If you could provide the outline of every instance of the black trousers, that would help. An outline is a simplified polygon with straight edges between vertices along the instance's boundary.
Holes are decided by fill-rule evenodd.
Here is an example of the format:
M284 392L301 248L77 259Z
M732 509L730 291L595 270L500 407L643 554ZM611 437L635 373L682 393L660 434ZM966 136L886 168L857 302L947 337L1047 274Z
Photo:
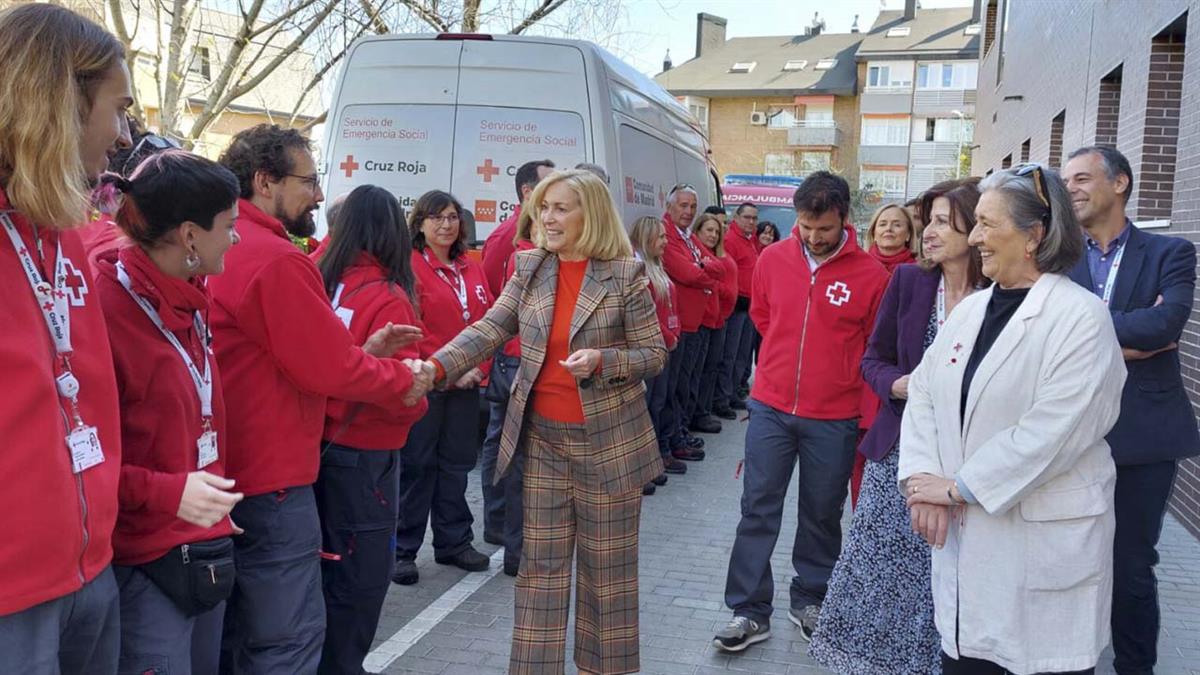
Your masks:
M377 629L382 607L389 587L394 557L394 533L396 527L400 472L399 451L362 450L331 443L323 452L315 491L322 532L322 583L326 612L326 635L319 668L319 673L359 675Z
M960 656L956 661L943 651L942 656L942 675L1011 675L1010 671L996 664L983 660ZM1056 673L1040 673L1037 675L1094 675L1095 667L1084 670Z
M1150 675L1157 660L1157 643L1160 627L1160 616L1154 567L1160 561L1156 548L1161 533L1168 500L1176 472L1176 462L1172 460L1150 464L1118 466L1115 493L1114 577L1111 627L1115 655L1114 668L1119 675Z

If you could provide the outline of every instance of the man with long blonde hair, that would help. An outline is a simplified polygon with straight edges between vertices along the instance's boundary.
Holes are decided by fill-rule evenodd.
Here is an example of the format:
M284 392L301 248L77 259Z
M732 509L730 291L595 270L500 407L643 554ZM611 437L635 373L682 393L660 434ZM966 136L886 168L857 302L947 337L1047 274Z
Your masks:
M121 445L118 402L112 357L100 305L91 291L90 270L78 233L72 230L86 219L89 187L108 166L110 156L130 143L125 114L132 101L122 45L100 26L68 10L48 4L26 4L0 12L0 224L0 286L7 292L0 318L0 372L5 372L5 404L0 409L0 474L8 479L0 496L0 531L5 532L0 558L0 672L112 674L117 670L120 643L118 589L111 568L111 537L117 513Z

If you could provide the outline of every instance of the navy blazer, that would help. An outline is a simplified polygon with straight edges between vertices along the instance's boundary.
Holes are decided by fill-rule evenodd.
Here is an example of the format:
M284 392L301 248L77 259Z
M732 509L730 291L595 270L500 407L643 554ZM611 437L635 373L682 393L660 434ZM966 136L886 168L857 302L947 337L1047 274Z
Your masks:
M914 263L897 267L881 301L874 327L861 363L864 380L882 402L879 413L860 446L859 452L869 459L878 461L887 455L898 442L905 401L891 398L891 386L899 378L912 372L920 362L924 353L924 338L935 302L941 271L926 271Z
M1196 254L1194 245L1185 239L1148 233L1130 224L1132 229L1122 258L1109 308L1121 347L1152 351L1179 341L1192 309L1196 277ZM1144 360L1126 361L1128 376L1124 387L1118 421L1106 438L1118 465L1133 465L1172 460L1200 454L1200 435L1195 414L1182 381L1179 350L1173 349ZM1085 255L1070 272L1070 278L1094 293L1094 285ZM1164 303L1154 305L1161 294Z

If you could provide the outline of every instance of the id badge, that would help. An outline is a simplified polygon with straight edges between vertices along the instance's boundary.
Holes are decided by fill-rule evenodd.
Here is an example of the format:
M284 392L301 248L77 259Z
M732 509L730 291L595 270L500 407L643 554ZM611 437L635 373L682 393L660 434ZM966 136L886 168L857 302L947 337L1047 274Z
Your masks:
M71 454L73 469L74 473L78 474L104 462L105 458L101 447L96 428L91 426L81 426L73 430L66 438Z
M670 330L677 330L680 328L680 324L679 319L677 315L673 315L668 317L667 325Z
M201 434L197 441L198 453L198 468L201 469L215 462L218 458L217 432L210 430Z

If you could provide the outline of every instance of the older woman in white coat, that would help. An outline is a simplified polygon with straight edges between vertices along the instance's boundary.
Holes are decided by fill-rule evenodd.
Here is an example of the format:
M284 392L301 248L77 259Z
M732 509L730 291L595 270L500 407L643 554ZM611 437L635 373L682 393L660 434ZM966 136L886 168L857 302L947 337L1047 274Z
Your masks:
M909 400L902 422L898 479L909 500L914 528L934 546L932 573L936 623L942 638L944 675L1091 673L1109 639L1112 566L1114 464L1104 437L1116 421L1126 372L1109 314L1101 301L1063 275L1082 254L1083 238L1059 175L1038 165L1026 165L985 178L970 241L982 254L984 274L996 284L965 299L947 321L909 381Z

